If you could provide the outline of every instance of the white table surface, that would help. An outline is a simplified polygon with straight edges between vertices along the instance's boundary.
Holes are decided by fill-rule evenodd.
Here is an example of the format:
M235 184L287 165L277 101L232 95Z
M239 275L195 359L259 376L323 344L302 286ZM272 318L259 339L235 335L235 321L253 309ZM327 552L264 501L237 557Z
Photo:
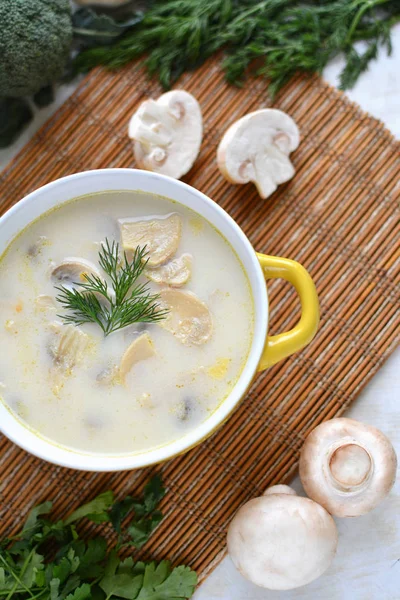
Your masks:
M243 579L233 566L229 558L224 559L194 595L194 600L392 600L400 600L400 477L397 481L389 497L371 513L357 519L336 519L339 531L339 543L337 555L331 567L321 578L305 587L285 592L275 592L258 588ZM389 59L383 51L348 96L372 115L382 120L395 135L400 139L400 25L393 32L393 55ZM388 435L400 456L400 348L389 359L348 412L347 416L375 425ZM52 113L75 89L75 83L58 89L56 101L52 106L38 112L34 120L18 141L12 147L0 151L0 171L8 163ZM342 63L338 59L325 70L324 75L328 82L335 86ZM292 486L302 495L301 485L297 477Z

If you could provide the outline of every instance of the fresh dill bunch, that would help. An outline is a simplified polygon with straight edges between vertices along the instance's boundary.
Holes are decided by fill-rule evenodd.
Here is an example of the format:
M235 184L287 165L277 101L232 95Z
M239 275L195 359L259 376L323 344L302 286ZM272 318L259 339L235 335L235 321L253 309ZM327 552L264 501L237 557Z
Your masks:
M106 336L113 332L138 322L155 323L165 318L168 311L160 308L157 302L160 294L151 294L147 283L136 283L148 262L146 247L137 247L130 262L125 252L121 261L119 249L119 244L114 241L110 243L107 238L99 253L99 264L111 281L111 290L105 280L95 274L84 274L85 282L75 283L71 289L64 286L55 286L59 293L56 299L70 314L59 315L66 323L73 324L77 326L86 323L95 323L100 327Z
M347 61L340 80L342 90L351 87L383 45L390 54L390 29L400 18L400 0L206 0L155 0L140 22L131 28L111 46L92 48L81 53L75 61L75 69L80 73L100 64L112 68L117 68L145 54L145 63L150 74L157 74L164 88L169 88L182 73L195 68L220 49L224 49L226 55L222 65L230 83L242 84L248 74L263 75L268 78L272 95L285 84L296 71L320 72L330 60L342 53ZM354 44L362 39L367 47L360 52Z

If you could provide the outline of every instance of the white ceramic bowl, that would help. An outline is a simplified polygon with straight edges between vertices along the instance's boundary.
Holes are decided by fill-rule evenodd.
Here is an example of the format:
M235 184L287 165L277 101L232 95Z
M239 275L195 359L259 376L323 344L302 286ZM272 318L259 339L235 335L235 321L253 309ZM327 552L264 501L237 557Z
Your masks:
M296 262L281 258L257 255L241 229L221 207L199 191L175 179L145 171L129 169L104 169L71 175L48 184L31 193L5 213L0 220L0 256L19 232L43 213L78 196L111 190L139 190L171 198L200 214L225 236L237 253L247 272L254 301L255 321L253 341L247 361L238 381L227 399L218 407L216 411L195 429L173 442L149 451L126 455L103 455L78 452L60 446L42 437L21 422L0 401L0 430L11 440L29 452L49 462L72 468L94 471L112 471L138 468L166 460L185 451L201 442L223 423L245 394L256 372L291 354L307 344L316 332L319 317L318 302L314 285L306 271ZM282 277L291 281L299 293L302 306L302 317L297 326L289 332L267 338L268 318L268 301L265 277Z

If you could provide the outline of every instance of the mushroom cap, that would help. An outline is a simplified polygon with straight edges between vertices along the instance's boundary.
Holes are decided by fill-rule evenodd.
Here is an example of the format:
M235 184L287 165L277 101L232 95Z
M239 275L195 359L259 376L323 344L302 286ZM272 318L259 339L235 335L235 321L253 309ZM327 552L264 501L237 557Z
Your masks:
M305 585L317 578L328 568L335 554L338 538L336 526L332 518L325 509L309 499L290 494L286 493L274 493L251 500L239 509L229 527L227 541L229 554L235 566L244 577L261 587L277 590L286 590Z
M395 481L397 462L396 454L392 445L386 436L376 428L348 418L337 418L325 422L318 426L309 434L302 448L300 459L300 477L304 488L308 496L323 506L332 514L339 517L352 517L365 514L377 506L389 492Z
M292 118L284 112L274 109L263 109L248 114L237 121L228 129L221 140L217 150L217 160L218 166L223 176L232 183L244 184L250 182L255 184L261 197L266 198L276 190L278 184L286 182L293 177L295 171L288 157L290 153L298 147L300 139L298 127Z
M73 257L67 257L51 271L51 278L54 283L68 285L75 283L86 283L85 274L94 275L101 278L101 274L98 268L92 263L86 259Z
M128 128L128 135L134 142L134 153L136 161L139 167L167 175L179 179L190 170L200 150L203 130L201 109L196 99L189 93L183 90L173 90L162 95L155 101L151 99L143 102L131 118Z
M295 490L289 486L287 485L282 484L278 484L267 488L263 494L263 496L267 496L275 494L286 494L295 496L297 495Z

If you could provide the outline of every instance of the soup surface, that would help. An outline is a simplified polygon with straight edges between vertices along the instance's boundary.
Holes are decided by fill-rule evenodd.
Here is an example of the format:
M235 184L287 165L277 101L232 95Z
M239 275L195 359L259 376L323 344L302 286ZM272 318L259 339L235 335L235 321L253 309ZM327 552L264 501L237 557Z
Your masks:
M0 344L2 349L0 360L0 397L5 404L36 432L56 443L76 450L104 454L128 454L155 448L177 439L206 419L229 394L244 367L253 334L253 306L249 284L241 263L228 242L203 218L187 208L168 199L142 193L126 191L101 193L78 198L46 214L23 231L10 245L0 262ZM56 301L56 285L74 291L86 280L86 275L94 272L111 288L111 281L98 264L105 240L118 242L132 261L135 247L146 246L148 263L138 282L147 284L152 294L161 294L155 309L165 311L165 317L156 323L135 322L106 336L97 323L67 324L64 317L72 312Z

